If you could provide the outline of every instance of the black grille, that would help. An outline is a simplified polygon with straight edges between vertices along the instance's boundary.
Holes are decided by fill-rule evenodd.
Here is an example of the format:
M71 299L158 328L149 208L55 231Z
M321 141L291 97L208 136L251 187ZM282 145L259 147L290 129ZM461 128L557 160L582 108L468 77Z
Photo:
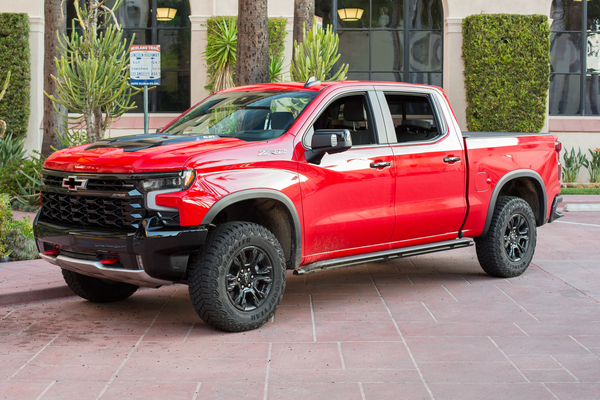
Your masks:
M114 199L109 197L87 196L46 192L42 192L42 212L43 216L52 220L79 225L95 225L104 227L125 228L137 228L146 214L143 204L143 198Z
M87 183L87 190L110 191L112 192L117 191L129 191L136 188L134 181L129 181L121 179L98 179L90 178ZM62 188L63 179L69 176L48 175L44 175L42 179L45 186L52 188Z

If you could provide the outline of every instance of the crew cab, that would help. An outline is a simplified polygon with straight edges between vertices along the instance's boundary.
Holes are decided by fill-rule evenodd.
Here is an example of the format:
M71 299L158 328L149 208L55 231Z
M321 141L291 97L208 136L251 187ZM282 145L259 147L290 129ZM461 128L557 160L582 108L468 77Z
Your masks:
M200 318L213 327L231 332L259 328L274 314L284 294L287 269L302 274L474 245L483 270L492 276L506 278L522 275L532 260L536 244L536 228L561 216L555 209L560 201L560 142L551 134L496 133L462 133L442 89L436 87L401 83L352 81L323 83L315 81L305 83L266 84L232 88L211 95L154 134L115 138L54 152L45 162L42 174L41 208L33 224L40 257L60 267L68 285L77 295L94 302L119 301L131 296L140 286L153 287L176 283L188 284L191 300Z

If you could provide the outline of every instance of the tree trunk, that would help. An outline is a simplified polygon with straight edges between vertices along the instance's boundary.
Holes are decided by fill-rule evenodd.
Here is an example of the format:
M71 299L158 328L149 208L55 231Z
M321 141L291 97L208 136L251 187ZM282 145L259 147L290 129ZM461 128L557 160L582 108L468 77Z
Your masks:
M269 82L268 24L267 0L239 0L238 5L238 33L237 52L236 75L236 86Z
M306 30L310 30L312 27L313 18L315 13L315 0L294 0L294 14L293 37L292 59L293 61L295 54L295 42L299 44L302 42L304 33L303 24L306 24Z
M54 59L59 57L57 31L62 34L66 31L66 13L61 13L61 0L45 0L45 7L44 15L45 23L44 54L44 91L50 95L56 96L56 84L50 75L57 76L57 71ZM51 147L58 148L62 147L60 139L57 135L57 130L61 135L65 129L65 125L59 114L55 111L52 100L44 95L44 109L42 155L47 157L54 151ZM67 109L63 106L57 105L61 113L65 114Z

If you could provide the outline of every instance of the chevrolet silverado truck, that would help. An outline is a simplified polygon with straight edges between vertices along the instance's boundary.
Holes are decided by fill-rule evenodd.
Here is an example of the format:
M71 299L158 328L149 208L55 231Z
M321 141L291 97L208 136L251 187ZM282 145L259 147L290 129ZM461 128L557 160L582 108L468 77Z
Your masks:
M442 89L436 87L397 83L352 81L329 83L315 81L304 83L266 84L227 89L210 96L154 134L114 138L55 152L45 161L42 173L41 208L33 224L41 258L60 267L67 284L76 294L93 302L121 301L132 295L140 286L153 287L177 283L188 284L191 301L199 317L213 327L228 331L257 329L274 315L285 290L287 269L301 274L475 245L479 264L488 275L506 278L522 275L532 260L536 244L536 228L561 216L555 209L560 201L560 142L551 134L494 133L462 133Z

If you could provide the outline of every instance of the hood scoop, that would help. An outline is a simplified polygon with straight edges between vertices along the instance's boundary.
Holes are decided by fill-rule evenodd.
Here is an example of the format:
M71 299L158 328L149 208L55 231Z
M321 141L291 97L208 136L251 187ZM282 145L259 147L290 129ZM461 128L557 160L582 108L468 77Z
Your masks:
M192 142L219 139L219 135L178 135L156 134L151 134L147 135L141 135L127 136L118 138L99 141L85 148L85 150L89 150L105 148L118 148L123 149L124 152L132 152L161 146L188 142Z

